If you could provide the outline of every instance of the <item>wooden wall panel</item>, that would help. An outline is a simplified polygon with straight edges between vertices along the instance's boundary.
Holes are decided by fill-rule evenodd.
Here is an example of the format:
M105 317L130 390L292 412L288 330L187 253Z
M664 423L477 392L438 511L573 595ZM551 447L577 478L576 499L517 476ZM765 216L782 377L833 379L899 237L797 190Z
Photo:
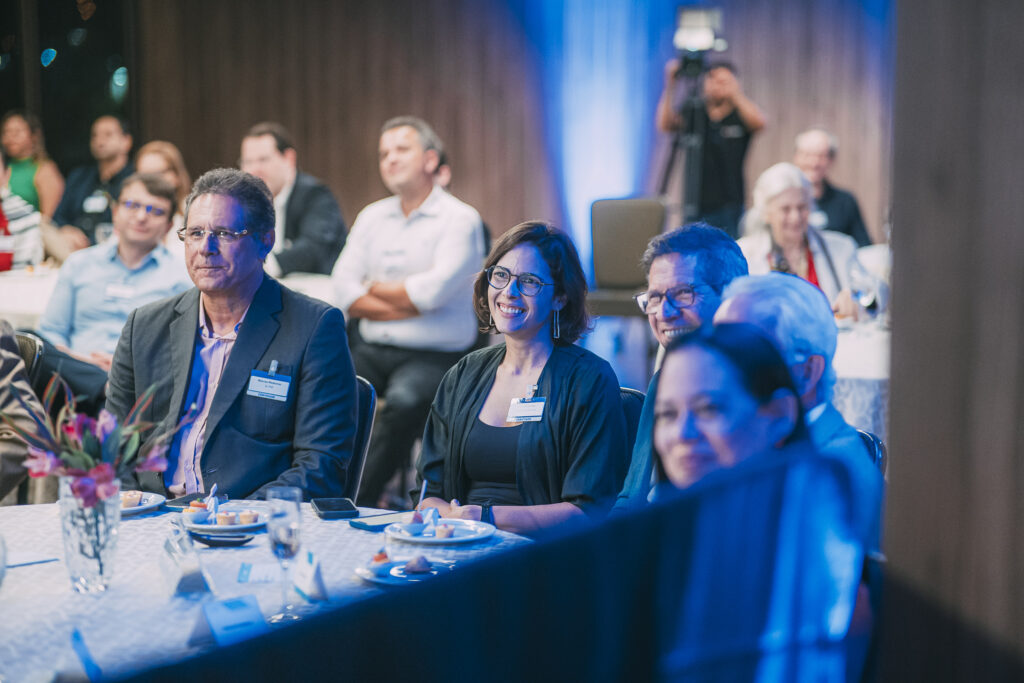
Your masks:
M385 2L298 0L286 3L276 0L138 1L139 74L135 82L141 104L140 139L165 138L179 144L194 175L216 165L236 164L241 136L250 124L268 118L289 127L296 139L302 168L328 181L338 196L349 222L361 207L386 194L376 171L376 145L380 123L390 116L414 112L432 123L450 148L455 174L454 193L478 208L496 233L530 216L561 220L561 210L543 143L536 51L525 38L520 19L528 0L389 0ZM835 181L857 191L870 229L879 237L884 207L888 204L889 74L891 50L888 19L869 19L892 0L863 3L852 0L725 0L723 5L730 57L739 65L746 90L768 113L770 127L756 139L747 163L748 187L765 167L792 156L792 139L798 131L815 122L836 131L842 143ZM661 72L660 58L652 54L651 69Z
M894 147L895 290L891 406L892 457L886 526L893 604L888 612L884 680L1024 680L1024 542L1020 533L1024 525L1024 372L1024 266L1023 193L1019 190L1024 131L1018 123L1024 107L1024 46L1018 32L1024 21L1024 5L996 0L938 4L922 0L900 0Z
M515 29L514 6L469 0L362 2L240 0L167 2L144 0L139 3L140 64L141 132L144 139L165 138L179 144L194 175L217 165L235 165L243 132L259 120L277 120L290 129L296 140L301 168L326 180L338 196L349 223L364 205L387 194L377 174L376 149L380 125L391 116L412 113L431 122L448 147L454 170L453 192L477 208L497 233L530 215L559 216L544 157L532 83L524 69L525 37Z

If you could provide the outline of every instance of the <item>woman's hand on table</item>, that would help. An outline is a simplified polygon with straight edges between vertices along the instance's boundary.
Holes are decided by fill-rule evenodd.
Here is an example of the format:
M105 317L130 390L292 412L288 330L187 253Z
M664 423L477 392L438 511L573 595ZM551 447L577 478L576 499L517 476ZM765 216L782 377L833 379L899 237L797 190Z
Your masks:
M429 497L422 500L416 509L421 512L428 508L436 508L440 516L444 517L449 515L450 508L450 504L439 498L435 497Z
M453 500L450 505L447 513L438 511L442 517L458 519L462 519L476 521L481 521L482 509L480 505L459 505L457 500Z

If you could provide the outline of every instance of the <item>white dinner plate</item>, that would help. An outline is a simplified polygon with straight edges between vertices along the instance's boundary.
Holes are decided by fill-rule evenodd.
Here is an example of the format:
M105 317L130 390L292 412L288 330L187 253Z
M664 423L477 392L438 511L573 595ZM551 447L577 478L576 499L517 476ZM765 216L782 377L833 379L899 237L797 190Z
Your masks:
M442 519L438 522L439 526L443 524L454 526L453 536L446 538L439 538L435 536L423 536L415 533L416 528L423 525L417 525L398 523L391 524L384 529L384 533L388 538L407 542L434 545L472 542L488 538L495 533L495 527L491 524L472 520L452 519Z
M162 494L143 492L139 505L134 507L122 507L121 512L122 517L134 515L157 508L165 502L166 498Z
M404 571L405 561L402 562L389 562L390 568L387 573L378 573L368 567L357 567L354 572L363 580L380 585L402 585L419 582L450 571L454 568L454 562L430 562L430 572L408 574Z
M210 535L221 534L236 534L240 532L251 531L262 528L266 525L267 515L262 512L258 512L257 522L249 524L221 525L208 523L199 524L187 522L185 524L186 528L192 531ZM238 513L245 509L221 508L220 512L231 512Z

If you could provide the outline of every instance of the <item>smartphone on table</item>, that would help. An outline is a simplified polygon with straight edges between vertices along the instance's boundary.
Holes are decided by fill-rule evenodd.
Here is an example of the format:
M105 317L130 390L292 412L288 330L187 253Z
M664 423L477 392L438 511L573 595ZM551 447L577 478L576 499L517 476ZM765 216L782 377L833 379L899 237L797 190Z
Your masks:
M312 498L311 503L313 511L322 519L328 520L335 519L349 519L359 516L359 510L352 500L348 498Z

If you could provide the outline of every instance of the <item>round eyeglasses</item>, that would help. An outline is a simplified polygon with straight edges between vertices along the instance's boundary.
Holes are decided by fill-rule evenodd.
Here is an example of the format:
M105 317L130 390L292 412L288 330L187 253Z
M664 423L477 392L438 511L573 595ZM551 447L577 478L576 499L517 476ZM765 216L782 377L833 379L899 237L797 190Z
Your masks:
M183 242L199 243L207 239L207 235L211 235L216 239L218 243L229 244L235 242L245 235L250 233L247 229L236 231L225 228L205 229L195 227L191 228L183 228L176 231L178 238Z
M513 279L517 280L520 293L526 296L536 296L544 286L554 284L542 281L538 276L530 273L514 274L506 268L495 265L485 271L489 285L495 289L502 290L509 286Z

